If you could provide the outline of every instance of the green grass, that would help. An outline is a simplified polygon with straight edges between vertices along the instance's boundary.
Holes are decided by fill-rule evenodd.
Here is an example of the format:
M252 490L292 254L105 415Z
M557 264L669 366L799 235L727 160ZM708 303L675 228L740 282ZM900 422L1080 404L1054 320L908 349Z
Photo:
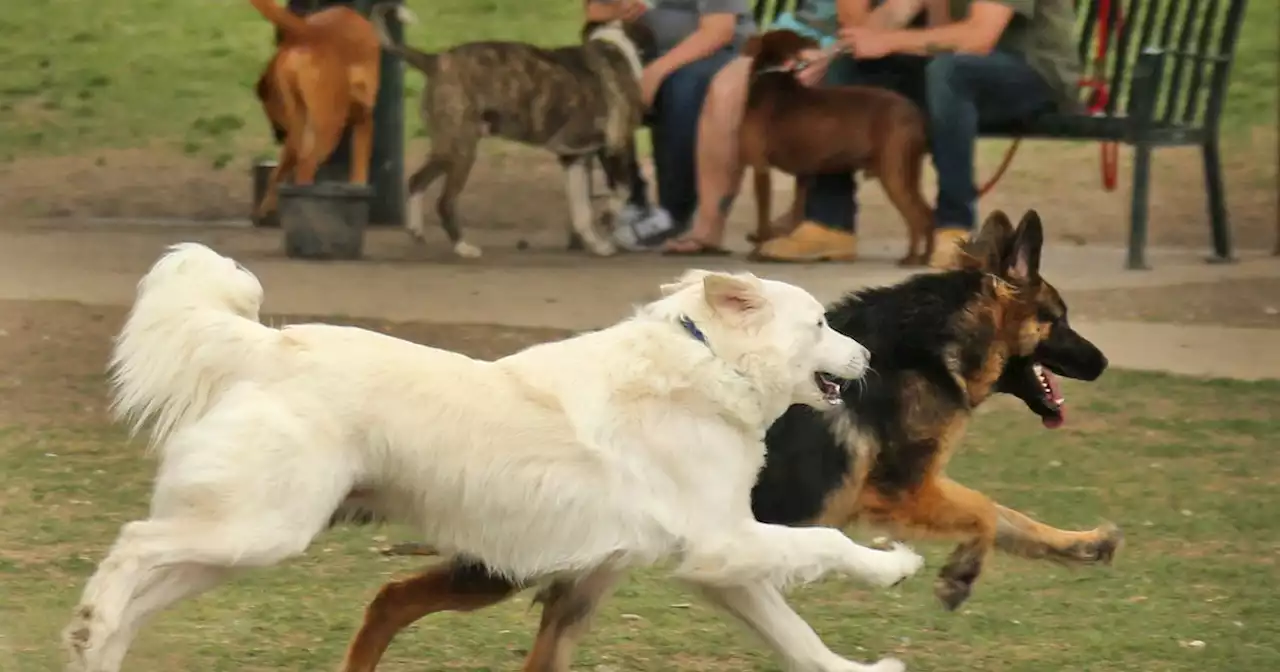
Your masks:
M929 562L925 574L892 591L871 591L849 582L829 581L794 592L793 602L833 649L859 660L898 654L915 670L1198 672L1202 670L1280 671L1279 523L1275 520L1280 467L1273 439L1280 434L1280 384L1215 381L1113 371L1094 384L1067 384L1072 419L1064 429L1048 432L1016 401L1002 398L985 406L949 471L959 480L1055 525L1087 528L1106 518L1126 528L1127 542L1114 567L1076 569L996 557L972 598L957 614L940 610L929 589L947 545L919 543ZM39 379L29 370L25 386L0 381L0 671L43 672L59 668L55 641L85 580L123 523L144 515L154 467L141 448L101 421L101 375L59 363L52 353L49 366L64 369ZM136 645L128 670L140 672L183 670L255 672L334 669L368 599L386 578L413 570L413 560L378 557L371 547L413 538L405 529L346 529L321 536L307 556L277 568L259 571L161 616ZM576 669L777 671L769 655L718 614L653 571L632 576L606 606L578 656ZM537 625L526 597L480 613L429 618L401 636L381 670L514 670ZM32 398L32 383L45 385L53 396Z
M246 3L227 0L95 0L48 0L38 3L15 3L0 16L0 70L6 74L0 85L0 161L31 155L85 154L99 148L158 147L208 159L214 167L246 163L251 156L271 151L268 131L251 89L270 51L271 27ZM474 39L519 39L541 44L563 44L576 39L581 3L576 0L412 0L408 3L422 20L407 31L410 42L430 50ZM1226 127L1229 132L1275 121L1277 110L1277 3L1251 1L1233 77ZM410 137L421 132L413 103L423 83L418 73L407 73L406 121Z

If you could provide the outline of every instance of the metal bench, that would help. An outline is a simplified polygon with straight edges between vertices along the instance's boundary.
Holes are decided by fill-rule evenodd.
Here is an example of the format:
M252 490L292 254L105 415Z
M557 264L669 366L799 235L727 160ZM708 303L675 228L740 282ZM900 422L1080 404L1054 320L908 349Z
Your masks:
M1127 265L1128 269L1145 269L1151 156L1156 147L1199 145L1203 152L1212 245L1211 263L1232 260L1232 245L1221 169L1219 131L1233 61L1247 0L1076 0L1078 50L1087 78L1105 83L1103 98L1097 98L1098 88L1082 87L1082 103L1098 111L1073 114L1044 114L1024 124L1001 128L983 127L981 136L1113 142L1134 146L1135 153ZM753 10L758 25L764 31L784 11L792 11L802 0L757 0ZM1095 55L1104 55L1101 71L1093 70Z

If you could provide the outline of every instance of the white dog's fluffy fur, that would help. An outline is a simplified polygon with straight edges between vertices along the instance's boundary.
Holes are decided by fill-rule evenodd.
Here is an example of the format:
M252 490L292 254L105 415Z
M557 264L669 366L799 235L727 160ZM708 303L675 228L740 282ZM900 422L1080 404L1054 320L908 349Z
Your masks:
M149 427L160 458L149 519L128 523L90 581L65 635L76 670L117 672L140 624L153 613L218 584L238 568L272 565L302 552L357 492L360 507L417 527L424 541L445 553L471 556L521 582L675 560L675 574L705 587L716 602L758 626L791 663L820 670L900 669L894 660L867 669L831 654L782 600L778 587L835 572L855 575L875 585L889 586L919 570L921 558L903 546L883 552L856 545L836 529L770 526L753 520L748 496L764 457L763 432L792 403L824 404L813 375L818 371L853 380L866 370L866 349L826 327L820 302L797 287L752 276L694 271L662 289L665 296L618 325L487 362L356 328L314 324L269 328L258 321L263 291L254 274L198 243L173 246L139 283L136 302L116 344L112 364L116 411L137 429ZM681 325L685 316L706 336L701 343Z

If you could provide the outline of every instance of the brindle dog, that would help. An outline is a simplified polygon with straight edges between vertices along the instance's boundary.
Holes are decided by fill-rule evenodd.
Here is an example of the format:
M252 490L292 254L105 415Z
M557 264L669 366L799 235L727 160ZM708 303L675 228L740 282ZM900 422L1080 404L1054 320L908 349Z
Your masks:
M768 458L751 496L754 513L762 522L843 527L861 521L901 535L960 538L960 543L941 569L935 592L946 608L954 609L967 599L992 549L1028 558L1075 564L1110 563L1123 540L1119 528L1107 523L1091 531L1064 531L1036 521L946 477L945 466L958 447L973 410L995 392L1018 396L1051 430L1066 421L1065 405L1055 375L1093 381L1105 371L1108 362L1098 348L1072 329L1063 297L1039 274L1043 227L1036 211L1027 212L1016 230L1002 212L992 214L961 257L960 267L943 273L920 275L896 286L859 291L834 305L827 314L832 327L869 347L873 373L845 393L843 408L825 414L799 406L791 408L767 433ZM456 557L408 579L387 584L367 608L364 624L349 648L345 672L370 672L398 630L430 613L447 610L469 611L502 601L523 588L492 577L484 566ZM545 607L538 637L523 669L527 672L562 672L604 591L596 580L574 584L553 583L538 594ZM769 626L739 613L755 631L768 638ZM430 549L408 546L397 551L430 554Z
M481 249L465 240L458 222L456 202L469 177L481 138L495 136L555 152L564 168L571 218L570 240L578 236L595 255L606 256L616 253L615 243L595 229L587 164L599 155L615 189L610 199L608 218L614 218L626 199L621 187L634 147L634 133L641 123L643 111L638 82L643 62L650 57L655 45L652 33L640 23L613 22L586 26L583 44L549 49L519 42L486 41L461 44L439 53L427 53L393 42L385 28L383 17L396 6L382 2L370 12L382 46L428 77L420 101L421 118L433 137L430 155L409 178L406 227L419 241L424 237L421 204L426 189L441 176L446 179L435 208L456 255L469 259L480 256Z

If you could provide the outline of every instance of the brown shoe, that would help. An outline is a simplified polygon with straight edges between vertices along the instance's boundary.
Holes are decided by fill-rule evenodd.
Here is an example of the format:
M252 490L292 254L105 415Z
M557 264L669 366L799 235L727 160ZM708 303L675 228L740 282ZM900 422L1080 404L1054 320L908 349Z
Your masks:
M805 221L785 236L767 241L759 247L753 255L755 259L766 261L793 262L847 261L854 261L857 256L857 240L855 234L836 230L811 221Z
M969 231L965 229L947 228L940 228L934 232L934 251L929 263L932 268L939 269L951 269L956 267L961 245L969 239Z

